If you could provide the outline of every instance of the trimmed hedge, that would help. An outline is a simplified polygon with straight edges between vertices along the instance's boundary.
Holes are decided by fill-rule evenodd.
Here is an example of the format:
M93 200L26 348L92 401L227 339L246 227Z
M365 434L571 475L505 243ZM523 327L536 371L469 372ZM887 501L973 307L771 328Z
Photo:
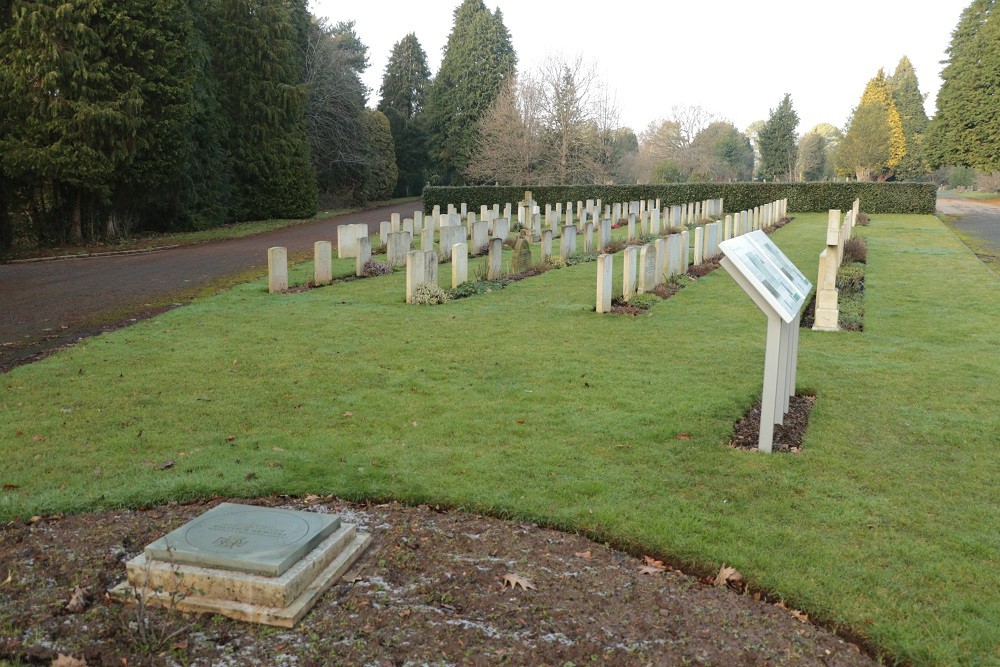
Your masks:
M470 210L477 211L481 205L516 203L522 200L525 190L531 190L536 201L540 205L599 198L608 203L660 198L663 206L723 197L726 211L740 211L784 198L788 198L788 210L802 212L822 212L831 209L849 210L855 198L860 198L861 209L868 213L897 213L934 214L936 199L936 185L923 183L825 182L802 183L701 183L658 185L620 185L496 187L492 186L457 187L427 186L422 193L425 212L430 212L434 205L467 204Z

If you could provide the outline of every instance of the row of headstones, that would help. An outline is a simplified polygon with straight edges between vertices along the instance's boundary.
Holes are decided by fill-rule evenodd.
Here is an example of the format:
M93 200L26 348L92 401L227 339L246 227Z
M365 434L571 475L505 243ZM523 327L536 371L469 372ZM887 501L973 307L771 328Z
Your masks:
M817 284L814 330L835 331L839 329L839 293L836 287L836 277L843 260L844 245L851 237L859 213L860 205L859 199L855 199L851 210L846 213L842 219L840 210L829 210L826 240L826 248L820 253Z
M642 246L628 245L623 252L623 300L628 301L637 293L649 292L674 277L687 272L691 257L690 239L693 235L693 264L697 265L720 255L719 242L757 230L771 227L787 214L787 200L778 200L753 209L725 216L724 220L718 221L695 227L692 235L686 230L669 235ZM596 312L601 313L610 312L612 305L613 254L603 253L598 259L596 302Z
M268 287L270 293L281 292L288 290L288 270L287 249L283 247L270 247L268 251ZM333 282L332 269L332 243L328 241L319 241L314 243L314 273L313 284L317 286L328 285ZM355 275L359 277L364 276L364 267L372 257L371 239L366 235L355 239Z

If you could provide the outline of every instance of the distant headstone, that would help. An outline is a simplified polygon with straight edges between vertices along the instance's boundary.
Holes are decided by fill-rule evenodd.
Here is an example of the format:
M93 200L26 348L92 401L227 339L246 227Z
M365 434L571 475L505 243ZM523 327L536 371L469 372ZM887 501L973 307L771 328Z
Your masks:
M594 253L594 227L593 223L586 223L584 230L584 253Z
M656 248L651 244L646 244L640 249L639 266L638 292L641 293L651 292L656 286Z
M472 254L477 255L481 254L486 250L489 239L489 229L490 223L484 220L476 222L472 225L471 238L471 246Z
M387 251L387 262L392 267L405 266L407 262L407 253L410 252L412 244L412 235L408 232L396 232L390 234L386 245Z
M565 261L571 255L576 253L577 246L576 237L576 227L569 225L563 228L562 235L560 241L560 258Z
M680 233L681 241L681 273L687 273L690 263L690 245L689 232L685 230Z
M605 218L600 221L599 245L602 252L611 243L612 237L612 222L610 218Z
M595 309L597 313L605 313L610 312L612 304L613 266L613 255L604 253L598 256L597 265L596 304Z
M441 228L440 235L440 255L443 257L450 257L451 252L450 250L453 245L466 242L466 228L462 225L454 225Z
M367 237L362 237L358 239L358 251L356 259L356 264L355 268L357 277L360 277L364 275L364 266L372 259L371 239Z
M425 251L424 278L424 282L431 285L438 286L438 256L436 250Z
M268 284L270 293L282 292L288 289L287 249L284 247L272 247L268 249L268 269L269 279Z
M434 250L435 230L429 226L421 233L421 251L426 252Z
M503 239L499 238L493 238L489 241L488 252L488 261L487 280L499 280L502 276Z
M665 238L656 238L653 243L656 255L655 284L661 284L666 282L667 242Z
M406 303L413 304L413 297L415 289L426 282L426 254L423 250L407 252L406 261Z
M314 243L314 285L329 285L332 281L332 244L328 241L319 241Z
M468 280L468 244L463 242L454 244L451 249L452 273L452 288L455 288Z
M387 243L389 234L393 231L391 227L391 221L381 221L379 229L379 236L381 241L383 245Z
M704 227L700 225L694 229L694 261L693 259L695 265L699 265L703 263L704 259Z
M526 238L521 238L516 241L513 252L512 259L512 272L516 274L524 272L531 268L532 264L531 244Z
M623 254L623 300L627 302L636 293L637 285L638 255L640 249L636 246L630 246L625 247Z
M541 241L540 262L545 264L551 261L552 253L553 233L551 229L547 229L542 232Z
M682 261L682 240L680 234L671 234L667 239L667 260L666 277L669 279L682 273L681 267Z

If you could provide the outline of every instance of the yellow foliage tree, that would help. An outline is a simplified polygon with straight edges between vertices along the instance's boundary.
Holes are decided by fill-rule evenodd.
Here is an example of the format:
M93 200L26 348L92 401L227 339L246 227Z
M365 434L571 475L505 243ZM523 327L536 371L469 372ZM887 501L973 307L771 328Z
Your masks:
M898 166L907 152L907 145L901 118L891 94L888 82L883 70L880 68L874 78L869 81L861 98L861 105L873 102L880 104L886 110L890 132L889 137L890 154L886 166L890 171Z

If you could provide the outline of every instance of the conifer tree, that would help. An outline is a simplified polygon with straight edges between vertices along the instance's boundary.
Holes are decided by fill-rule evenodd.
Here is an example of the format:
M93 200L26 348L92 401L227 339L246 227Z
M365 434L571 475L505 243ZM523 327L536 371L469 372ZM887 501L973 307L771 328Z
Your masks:
M428 137L431 156L436 165L438 179L444 183L457 183L474 155L477 142L477 124L499 93L504 83L516 69L516 54L500 11L490 12L482 0L464 0L454 12L455 22L448 39L440 69L428 92L426 112Z
M875 99L860 104L852 115L847 131L837 148L836 157L839 173L846 175L853 173L859 181L883 177L892 152L891 141L891 130L887 105Z
M65 202L70 213L69 238L77 244L83 241L82 222L84 207L108 200L115 176L133 158L142 107L139 77L124 59L115 56L114 47L128 47L115 37L119 31L131 31L135 21L120 7L98 0L71 0L58 6L27 0L16 0L11 7L11 23L0 39L0 93L8 127L0 145L4 171L12 177L27 182L49 184L55 197Z
M316 211L317 188L315 173L311 164L304 114L308 91L300 82L301 76L296 58L295 32L288 6L283 0L210 0L206 8L208 24L212 29L213 64L223 109L228 115L226 147L232 158L234 181L233 216L239 220L279 217L308 217Z
M996 9L995 0L974 0L963 12L953 33L946 65L941 75L943 82L937 97L937 111L928 128L925 151L932 166L951 165L973 166L984 171L1000 170L1000 113L997 101L1000 97L1000 15Z
M393 140L388 119L383 113L377 110L365 109L365 124L366 136L370 152L368 165L369 173L366 183L365 198L370 201L387 199L391 196L396 186L398 175Z
M395 191L397 195L406 196L419 194L424 184L428 157L426 149L426 137L421 124L426 91L430 81L430 73L426 60L426 56L415 35L411 33L395 44L383 77L378 108L389 120L393 138L398 169L398 181Z
M779 179L792 180L796 158L796 128L800 119L792 106L790 95L786 94L776 109L771 109L769 117L757 135L757 141L760 154L760 175L766 180L771 181Z
M888 80L889 89L894 103L900 116L906 144L906 153L896 169L897 179L916 179L930 172L923 157L922 143L928 120L924 106L924 96L920 93L919 86L915 71L909 59L904 55L899 62L894 73Z
M885 108L888 123L890 154L885 167L890 173L898 166L907 152L907 146L901 118L893 100L884 71L880 68L875 77L869 81L862 96L860 104L876 103Z

